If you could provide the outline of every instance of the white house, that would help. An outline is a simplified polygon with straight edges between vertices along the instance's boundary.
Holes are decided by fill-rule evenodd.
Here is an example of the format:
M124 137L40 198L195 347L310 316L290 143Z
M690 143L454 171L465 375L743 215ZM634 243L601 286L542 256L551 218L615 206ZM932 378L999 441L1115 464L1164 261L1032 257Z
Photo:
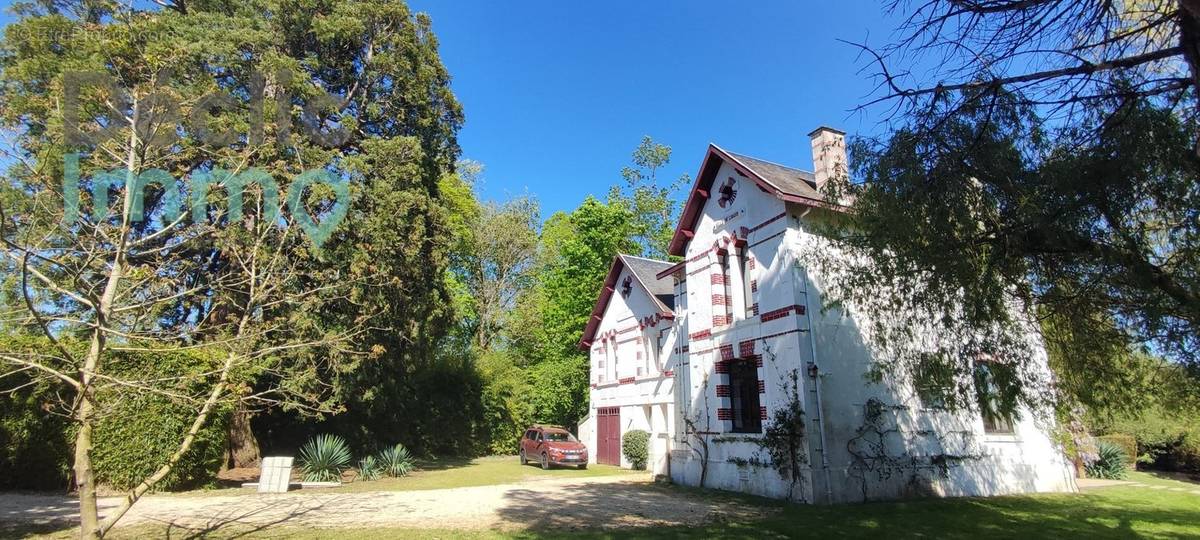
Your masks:
M683 260L675 264L624 256L616 259L579 346L590 352L592 380L591 415L580 427L596 461L616 464L611 443L629 429L645 429L653 434L652 469L680 484L705 486L814 503L833 503L927 495L955 496L1075 490L1072 467L1048 434L1051 427L1024 413L1018 421L984 421L977 413L953 412L922 402L904 381L870 383L865 376L872 364L871 346L852 313L822 305L822 291L829 279L805 261L804 252L823 245L812 226L839 209L821 196L820 185L845 168L844 133L823 127L811 132L814 168L812 173L709 146L668 251ZM796 411L804 425L793 460L798 475L782 475L763 444L764 430L779 411Z
M651 433L648 469L666 475L670 439L675 433L674 367L669 363L681 327L671 323L675 317L675 301L672 277L657 277L671 267L670 263L626 255L614 257L598 301L586 328L581 348L591 347L591 394L589 418L580 424L579 437L591 449L590 460L595 463L629 466L620 449L620 436L630 430L639 429Z

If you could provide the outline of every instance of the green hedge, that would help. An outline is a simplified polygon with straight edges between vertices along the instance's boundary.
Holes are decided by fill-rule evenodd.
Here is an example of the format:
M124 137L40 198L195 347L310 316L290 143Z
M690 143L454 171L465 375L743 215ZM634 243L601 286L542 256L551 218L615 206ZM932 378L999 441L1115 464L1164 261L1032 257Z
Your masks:
M15 392L0 394L0 489L49 490L63 490L69 487L69 470L72 455L67 433L69 422L55 406L56 398L55 393L63 390L62 386L44 379L34 380L25 372L8 376L3 380L4 388L19 388ZM23 335L0 336L0 350L10 353L32 353L45 350L50 345L46 340Z
M1104 429L1108 436L1121 435L1132 437L1136 440L1136 460L1142 466L1162 470L1184 472L1200 472L1200 415L1165 412L1154 407L1135 418L1122 418L1113 422Z
M119 489L131 487L158 468L175 450L194 419L199 405L160 394L111 385L98 390L98 418L93 437L93 463L98 482ZM68 487L73 459L74 426L61 409L57 396L70 396L70 391L59 383L40 378L38 383L14 393L0 396L0 489L63 489ZM165 389L175 394L195 396L210 387L219 359L198 350L144 353L120 353L106 359L103 372L111 376L143 381L170 378L179 378ZM175 470L155 489L166 490L197 487L213 483L224 457L227 425L231 410L229 406L219 406ZM0 336L0 349L9 352L50 351L53 346L42 337L22 335ZM66 340L64 345L82 354L83 344Z
M113 387L97 394L101 405L101 418L95 429L93 463L99 482L120 489L131 488L162 465L176 449L193 422L199 407L196 403L184 402L162 394L147 392L131 392ZM119 364L113 363L114 371L133 379L147 380L166 377L183 377L172 389L176 393L192 396L203 395L214 381L211 372L219 368L221 358L190 350L132 354L123 354ZM212 484L224 458L228 424L233 407L223 404L218 406L194 441L192 447L175 468L155 489L160 490L188 489Z

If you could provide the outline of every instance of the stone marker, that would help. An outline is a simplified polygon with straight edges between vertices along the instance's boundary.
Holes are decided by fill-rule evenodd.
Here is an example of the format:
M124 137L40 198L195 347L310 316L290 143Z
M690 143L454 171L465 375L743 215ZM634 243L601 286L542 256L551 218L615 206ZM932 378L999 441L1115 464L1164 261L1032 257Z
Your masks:
M293 457L265 457L262 461L258 490L259 493L285 493L288 489L291 469L293 461Z

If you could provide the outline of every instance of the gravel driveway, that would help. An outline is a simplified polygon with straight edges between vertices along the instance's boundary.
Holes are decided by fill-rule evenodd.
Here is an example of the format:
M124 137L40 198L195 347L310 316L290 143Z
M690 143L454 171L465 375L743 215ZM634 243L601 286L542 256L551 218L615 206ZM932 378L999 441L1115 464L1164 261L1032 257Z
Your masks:
M583 528L607 528L656 525L693 525L729 516L765 512L763 508L741 505L724 498L714 499L652 483L639 475L589 478L536 480L512 484L420 491L325 493L316 490L283 494L247 494L192 497L151 496L140 501L122 520L118 527L152 522L190 529L210 529L231 526L373 527L377 526L469 530L481 529L516 530L531 528L565 531ZM71 522L77 519L75 499L44 495L0 494L0 522ZM117 499L101 498L101 512L116 505Z

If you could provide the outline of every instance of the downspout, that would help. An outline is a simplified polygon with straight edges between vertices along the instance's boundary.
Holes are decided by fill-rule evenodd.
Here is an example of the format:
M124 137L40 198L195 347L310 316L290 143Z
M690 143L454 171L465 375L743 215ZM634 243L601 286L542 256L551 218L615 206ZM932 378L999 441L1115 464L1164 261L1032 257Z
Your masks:
M815 347L815 327L813 323L810 294L810 281L806 265L801 267L804 281L805 307L806 320L808 325L808 337L812 362L810 373L814 386L817 411L818 430L821 447L821 459L825 486L826 504L832 503L831 471L827 454L828 450L821 393L820 377L822 376ZM812 208L808 208L798 217L803 218L810 212ZM800 234L804 234L803 230L799 230Z

